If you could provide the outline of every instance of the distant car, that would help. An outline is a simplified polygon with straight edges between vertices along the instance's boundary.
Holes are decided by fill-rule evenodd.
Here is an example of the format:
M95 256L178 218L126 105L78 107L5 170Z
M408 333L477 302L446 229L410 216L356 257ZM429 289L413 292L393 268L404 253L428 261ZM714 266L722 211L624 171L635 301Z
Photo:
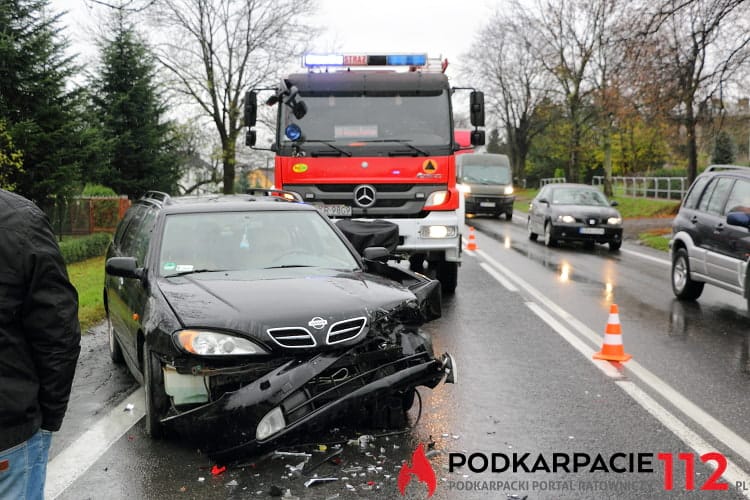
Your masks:
M509 159L506 155L498 154L464 154L456 156L457 181L460 189L464 195L466 213L479 215L486 214L498 217L504 213L506 220L512 220L513 208L515 199L512 181L512 171Z
M725 289L746 298L750 310L750 277L748 271L750 256L750 168L730 165L715 165L709 167L695 179L673 222L670 249L672 264L671 279L673 292L678 299L695 300L700 296L706 283Z
M110 355L114 361L124 361L145 389L146 432L156 438L169 429L187 436L213 457L228 457L309 438L314 431L327 428L336 420L377 422L372 426L403 426L406 411L413 403L416 386L434 387L443 380L453 381L453 362L448 354L435 358L429 336L418 327L440 315L440 283L386 262L388 250L382 246L363 249L363 259L346 236L313 206L263 194L173 198L153 191L135 203L120 223L107 254L104 298L109 327Z
M616 201L610 202L599 189L585 184L561 183L545 185L531 202L528 215L527 226L529 239L535 241L539 235L543 235L545 245L549 247L554 246L560 241L578 241L592 249L596 243L607 243L611 252L619 250L622 242L622 218L619 212L613 207L617 205Z

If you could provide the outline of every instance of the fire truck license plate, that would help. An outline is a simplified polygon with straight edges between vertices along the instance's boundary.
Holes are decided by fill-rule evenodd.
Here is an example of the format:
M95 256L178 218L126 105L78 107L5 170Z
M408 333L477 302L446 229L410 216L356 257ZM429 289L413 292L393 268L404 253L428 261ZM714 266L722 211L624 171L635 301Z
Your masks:
M328 217L352 217L352 209L350 206L341 204L317 204L318 208Z

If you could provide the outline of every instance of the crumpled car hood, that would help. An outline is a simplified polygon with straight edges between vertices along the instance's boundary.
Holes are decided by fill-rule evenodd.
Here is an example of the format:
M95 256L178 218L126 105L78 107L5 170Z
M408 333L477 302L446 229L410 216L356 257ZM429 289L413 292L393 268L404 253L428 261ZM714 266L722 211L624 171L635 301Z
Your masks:
M295 275L294 270L280 270L264 279L251 272L208 273L160 279L158 286L180 322L186 327L217 328L249 333L255 338L265 342L270 341L266 331L270 328L304 327L316 337L317 345L323 345L328 327L336 322L357 317L370 318L371 313L379 309L390 310L403 304L416 308L416 298L410 290L392 281L362 272L334 272L315 276ZM316 328L310 324L315 317L327 321L326 327Z

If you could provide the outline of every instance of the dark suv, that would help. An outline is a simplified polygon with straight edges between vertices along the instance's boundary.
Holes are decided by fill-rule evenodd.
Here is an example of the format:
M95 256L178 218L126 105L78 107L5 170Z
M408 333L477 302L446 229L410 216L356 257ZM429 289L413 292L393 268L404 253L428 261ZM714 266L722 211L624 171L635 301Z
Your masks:
M355 420L366 417L379 427L403 425L417 386L434 387L443 380L453 382L453 363L448 354L435 358L429 337L418 327L440 315L440 283L386 262L388 250L380 246L363 249L364 259L340 230L312 205L288 200L290 193L264 192L254 195L173 198L153 191L134 204L119 225L107 255L104 295L112 360L126 362L132 374L145 386L146 432L156 438L167 430L188 436L211 455L222 459L309 437L311 432L327 429L335 419Z
M750 256L750 168L730 165L715 165L707 168L693 183L673 223L673 234L670 244L672 263L671 281L674 294L680 299L693 300L700 296L706 283L734 292L746 298L750 309L750 278L748 274L748 263Z

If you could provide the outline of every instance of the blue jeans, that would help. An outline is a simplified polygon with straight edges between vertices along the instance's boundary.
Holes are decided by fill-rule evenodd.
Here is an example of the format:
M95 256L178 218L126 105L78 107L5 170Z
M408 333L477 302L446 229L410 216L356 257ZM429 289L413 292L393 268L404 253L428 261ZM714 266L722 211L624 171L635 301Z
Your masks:
M44 430L39 430L28 440L12 448L0 451L0 499L43 500L47 464L52 432Z

